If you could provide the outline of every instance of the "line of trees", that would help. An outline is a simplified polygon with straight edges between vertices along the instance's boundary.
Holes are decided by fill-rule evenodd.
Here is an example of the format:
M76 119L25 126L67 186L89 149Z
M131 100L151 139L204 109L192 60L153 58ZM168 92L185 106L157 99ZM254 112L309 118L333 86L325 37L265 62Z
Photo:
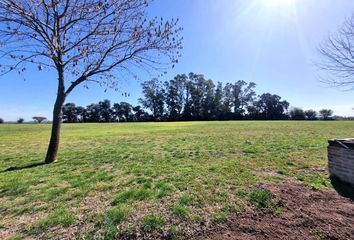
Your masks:
M77 106L73 103L68 103L63 106L63 122L69 123L90 122L120 122L143 121L152 121L151 115L144 111L141 106L134 106L126 102L123 102L111 104L110 100L106 99L97 103L93 103L89 105L85 108L80 106Z
M306 110L304 111L303 109L294 107L296 108L292 108L289 112L289 119L294 120L319 120L317 119L326 120L331 120L339 117L332 117L333 115L333 111L330 109L323 109L321 110L317 113L316 111L309 109L311 110Z
M114 103L112 106L110 100L104 100L96 104L94 103L89 105L85 108L80 106L76 106L75 103L67 103L63 108L63 121L66 123L97 122L128 122L151 121L156 121L153 115L144 110L140 105L134 106L126 102ZM332 116L334 112L330 109L323 109L318 112L311 110L305 110L295 107L288 112L286 119L293 120L354 120L350 117ZM33 117L34 123L41 123L47 119L44 117ZM20 118L16 121L19 125L25 122L23 118ZM4 119L0 118L0 124L4 123ZM248 119L253 120L249 116Z
M231 83L224 84L219 81L216 85L212 80L208 80L201 74L190 73L177 75L173 79L163 82L156 79L149 80L142 83L143 93L143 97L138 100L141 105L134 106L126 102L115 103L111 104L110 100L104 100L97 103L93 103L85 107L77 106L73 103L69 103L65 104L62 110L63 114L63 121L68 123L89 122L120 122L143 121L182 121L205 120L239 120L243 119L254 120L283 120L287 119L296 120L316 120L320 118L325 120L329 120L333 114L332 110L323 109L318 113L313 110L303 110L299 108L293 108L289 111L289 102L284 100L280 96L269 93L264 93L258 96L255 90L256 84L252 82L248 83L242 80Z
M162 82L156 79L153 79L142 84L143 92L143 98L139 99L144 108L150 110L153 120L167 120L171 121L190 120L235 120L246 119L279 120L288 118L287 112L289 107L289 102L281 99L278 95L267 93L257 95L255 91L256 84L252 82L248 83L242 80L237 81L234 83L228 83L224 84L220 82L216 83L209 79L205 79L204 75L200 74L189 73L189 74L181 74L176 76L171 80Z
M33 117L32 118L34 123L49 123L49 122L46 117L39 116L35 116ZM17 119L16 122L16 123L20 124L25 123L25 119L21 117ZM1 117L0 120L0 124L5 123L5 122Z
M293 120L328 120L332 119L333 111L329 109L323 109L318 112L311 110L304 110L300 108L291 108L289 111L289 102L284 100L280 96L269 93L264 93L258 96L255 90L256 84L252 82L248 83L242 80L231 83L224 84L220 82L216 83L200 74L189 73L189 74L179 74L172 79L167 81L160 81L156 78L142 83L143 97L138 100L141 105L134 106L127 102L113 103L106 99L97 103L93 103L85 107L78 106L74 103L68 103L63 106L62 111L63 122L69 123L92 122L116 122L161 121L228 120L284 120L288 119ZM33 117L34 121L40 123L47 119L43 117ZM23 123L25 119L19 118L18 123ZM0 118L0 123L5 122Z
M74 103L68 103L63 106L62 111L62 116L63 122L69 123L94 122L168 121L221 120L284 120L288 119L293 120L328 120L332 119L333 111L329 109L323 109L318 112L311 110L304 110L300 108L291 108L289 111L289 102L274 94L268 93L264 93L258 96L255 90L256 84L252 82L248 82L241 80L231 83L224 84L220 82L216 83L200 74L188 73L190 74L179 74L172 79L167 81L160 81L156 78L142 83L143 97L138 100L141 105L134 106L127 102L123 102L111 104L110 100L104 100L97 103L93 103L85 107L78 106ZM43 117L33 117L34 121L40 123L46 119ZM19 118L18 123L23 123L23 119Z

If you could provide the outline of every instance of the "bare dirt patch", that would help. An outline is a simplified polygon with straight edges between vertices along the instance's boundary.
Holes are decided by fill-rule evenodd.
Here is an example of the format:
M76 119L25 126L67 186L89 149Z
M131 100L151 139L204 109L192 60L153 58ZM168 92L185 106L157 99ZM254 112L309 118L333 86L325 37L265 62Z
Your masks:
M226 223L212 227L194 238L200 240L204 239L211 240L262 239L354 239L354 201L347 198L342 197L334 191L324 190L315 190L300 184L286 184L268 185L262 186L272 192L276 197L281 198L284 205L280 214L275 215L273 211L256 211L253 213L244 213L231 217Z

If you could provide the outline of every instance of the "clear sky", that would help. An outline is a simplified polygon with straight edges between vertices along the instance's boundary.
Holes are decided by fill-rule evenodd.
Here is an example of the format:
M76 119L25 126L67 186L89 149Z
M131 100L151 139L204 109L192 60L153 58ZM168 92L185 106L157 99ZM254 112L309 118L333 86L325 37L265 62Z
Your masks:
M184 46L182 58L177 66L160 80L167 80L179 73L201 73L214 81L231 82L239 80L252 81L257 84L257 93L270 92L281 96L290 102L293 107L311 108L317 110L324 108L330 108L334 110L335 114L347 116L354 115L354 92L331 88L320 82L320 76L325 75L317 70L313 63L320 59L316 48L327 37L330 32L335 32L345 19L354 13L354 0L348 0L167 0L156 0L149 8L149 15L162 16L166 18L178 17L183 28ZM56 85L56 76L54 72L38 72L34 68L27 71L25 80L14 73L0 78L0 117L8 121L23 117L27 120L31 120L32 116L41 115L51 119L51 113L55 97ZM124 76L118 92L111 90L104 92L104 88L94 85L87 89L80 87L75 90L67 100L83 106L105 99L109 99L113 102L125 101L135 104L141 95L140 83L129 76ZM127 92L131 94L129 98L122 97L122 92ZM141 74L141 80L148 80L148 76Z

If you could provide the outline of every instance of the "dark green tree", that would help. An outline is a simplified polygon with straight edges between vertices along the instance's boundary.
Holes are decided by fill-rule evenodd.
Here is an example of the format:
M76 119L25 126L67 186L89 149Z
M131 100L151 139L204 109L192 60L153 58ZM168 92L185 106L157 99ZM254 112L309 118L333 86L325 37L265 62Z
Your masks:
M126 122L131 121L133 120L132 107L132 105L126 102L121 102L120 105L121 116L123 117Z
M213 119L220 120L224 119L225 115L224 109L225 110L223 103L223 84L220 82L218 82L215 90L214 103L213 103L212 116Z
M133 120L136 121L143 121L147 120L146 116L147 114L142 108L139 104L138 106L136 106L132 108L133 112Z
M76 108L76 112L78 120L78 122L87 122L87 115L86 110L85 108L81 106L77 106Z
M62 115L63 121L63 122L68 123L75 123L79 122L79 118L76 105L74 104L76 103L66 103L63 107L62 111L63 117Z
M247 84L244 80L240 80L233 84L232 92L233 96L233 102L234 112L235 116L237 119L242 118L245 113L248 106L252 104L254 99L256 96L255 90L256 84L252 82L248 83Z
M268 93L263 93L265 94L260 95L257 100L253 102L253 105L249 105L248 108L249 118L253 119L276 120L286 119L287 117L287 110L290 104L286 101L281 101L281 97L277 95Z
M189 80L189 78L187 78L185 84L185 98L183 110L182 116L183 120L193 120L192 109L192 103L190 91L191 91L191 84L192 84Z
M313 110L306 110L305 113L306 120L315 120L319 119L317 117L317 112Z
M323 109L319 111L320 118L323 120L328 120L332 119L333 111L330 109Z
M289 111L289 113L290 119L295 120L304 120L306 119L304 110L300 108L295 108L297 107L293 108Z
M180 75L178 75L171 80L164 83L165 87L166 97L166 103L168 119L171 120L180 120L182 117L182 112L184 107L185 101L186 86L187 76L184 74Z
M86 117L87 122L100 122L101 120L100 112L100 108L99 104L92 103L86 107L85 115L85 119Z
M212 80L206 80L205 79L203 89L204 87L204 92L202 100L201 111L201 116L203 120L210 120L215 119L216 106L215 105L215 86Z
M113 115L112 117L113 111L111 108L111 104L110 101L106 99L106 100L101 101L97 104L99 105L99 109L100 121L105 122L111 122L113 119Z
M17 121L18 124L20 124L24 123L24 119L23 118L19 118Z
M233 88L233 84L227 82L223 89L223 110L224 118L229 120L232 119L233 115L232 111L233 103L233 91L232 93Z
M165 97L165 91L162 84L158 79L154 78L154 79L147 81L143 82L142 85L143 92L144 98L140 98L139 101L145 108L150 109L152 113L155 120L162 120L163 118L164 113Z
M125 118L124 118L122 109L119 103L114 103L112 108L114 121L123 122L125 121Z
M205 89L206 81L203 75L202 74L198 74L190 73L188 76L189 78L186 86L188 95L187 100L188 98L188 102L186 102L186 111L188 111L189 115L189 116L186 114L187 117L192 119L195 120L201 120L202 118L203 102L205 94Z

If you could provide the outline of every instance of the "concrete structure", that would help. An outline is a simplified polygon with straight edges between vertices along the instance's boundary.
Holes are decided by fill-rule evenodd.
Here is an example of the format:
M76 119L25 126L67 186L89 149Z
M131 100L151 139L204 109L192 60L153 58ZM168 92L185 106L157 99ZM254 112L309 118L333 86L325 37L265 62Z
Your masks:
M329 172L332 177L335 177L342 181L351 184L354 188L354 139L339 139L337 140L331 140L327 142L329 142L328 151L328 162Z

